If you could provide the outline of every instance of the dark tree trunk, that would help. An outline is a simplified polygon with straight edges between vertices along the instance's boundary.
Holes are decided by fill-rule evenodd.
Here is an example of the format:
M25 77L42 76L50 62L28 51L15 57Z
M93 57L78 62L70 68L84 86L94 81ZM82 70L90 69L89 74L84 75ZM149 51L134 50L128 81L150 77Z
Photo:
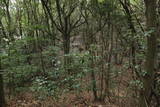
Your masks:
M1 59L0 60L0 107L5 107L5 101L4 88L3 77L2 72L3 74L2 70Z
M4 89L3 88L5 87L3 86L3 77L2 74L0 74L0 107L5 107L5 97L4 97ZM1 72L0 72L1 73Z
M92 89L94 97L94 100L96 101L100 100L98 98L97 91L96 78L94 69L92 69L91 73L92 85ZM90 52L92 55L91 63L91 67L94 68L94 59L93 52L91 50Z
M70 52L70 35L68 34L69 35L65 34L63 36L63 46L64 56L65 54L64 59L64 66L68 66L66 65L70 64L70 59L68 55Z
M157 21L156 14L156 1L158 0L143 0L145 1L146 11L146 18L147 30L155 30L151 33L150 34L147 39L147 45L146 62L146 73L147 73L143 78L143 89L140 95L140 107L150 107L150 101L151 103L150 95L152 90L152 86L154 81L154 76L155 72L154 71L156 55L157 39L157 34L156 29L157 29L156 25Z

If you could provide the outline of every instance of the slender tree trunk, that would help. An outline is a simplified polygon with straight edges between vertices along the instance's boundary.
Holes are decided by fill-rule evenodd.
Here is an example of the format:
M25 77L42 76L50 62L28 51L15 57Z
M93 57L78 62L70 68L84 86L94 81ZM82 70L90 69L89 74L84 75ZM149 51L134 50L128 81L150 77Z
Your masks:
M64 34L63 37L63 46L64 56L65 54L64 59L64 66L68 66L66 65L70 64L70 60L69 56L67 56L70 52L70 36L66 34Z
M108 64L107 65L107 70L105 74L105 88L103 101L104 99L105 101L106 95L110 101L110 79L111 65L112 60L113 48L113 31L114 33L113 28L113 24L112 26L110 22L109 21L110 26L109 24L109 34L110 38L109 49L107 60Z
M5 101L4 88L3 77L2 73L4 73L2 71L1 58L0 56L0 107L5 107ZM2 41L0 38L0 45ZM1 49L0 51L1 53Z
M150 95L152 90L152 86L154 81L154 73L155 75L154 69L155 65L156 51L157 43L156 39L157 39L156 25L157 21L156 14L156 1L158 0L143 0L145 1L146 11L146 18L147 30L155 30L148 36L147 41L147 46L146 63L146 73L147 73L143 78L143 89L140 95L140 107L149 107L150 105Z
M100 54L102 57L101 70L100 68L101 73L101 77L100 75L101 79L100 82L101 80L100 85L100 95L99 99L102 101L103 101L103 97L104 85L104 79L105 75L104 77L105 67L104 69L105 65L105 61L104 58L105 60L104 50L105 50L104 48L105 46L103 38L104 40L104 34L102 29L101 32L101 40L102 38L101 42L102 40L101 46L102 44L101 49L101 54Z
M3 72L0 72L0 107L5 107L5 101L4 92L3 79L3 75L1 73Z
M92 52L93 50L90 52L92 56L91 63L92 70L91 73L92 85L92 89L94 97L94 100L97 101L98 99L97 89L96 80L95 72L93 68L94 68L94 53Z
M98 95L97 89L97 85L96 76L94 68L95 67L94 60L95 53L94 52L94 48L93 50L90 46L96 43L94 42L95 38L94 35L92 35L92 31L90 32L91 31L88 32L87 30L87 34L90 35L91 33L92 36L89 38L88 37L89 41L88 39L89 45L88 49L89 47L90 49L89 50L91 57L91 63L90 67L92 68L91 73L92 87L92 91L94 96L94 100L97 101L99 100Z

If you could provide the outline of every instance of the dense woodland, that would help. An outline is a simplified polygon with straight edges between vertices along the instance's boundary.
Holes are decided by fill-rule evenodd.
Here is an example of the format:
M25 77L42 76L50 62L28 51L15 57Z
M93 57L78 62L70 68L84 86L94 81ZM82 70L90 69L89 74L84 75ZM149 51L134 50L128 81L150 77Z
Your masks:
M160 107L160 38L160 0L0 0L0 107Z

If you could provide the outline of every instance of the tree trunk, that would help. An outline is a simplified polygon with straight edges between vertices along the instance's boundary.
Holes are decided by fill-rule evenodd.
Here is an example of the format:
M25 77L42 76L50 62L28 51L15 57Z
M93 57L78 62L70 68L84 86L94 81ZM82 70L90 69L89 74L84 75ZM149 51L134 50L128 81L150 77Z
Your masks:
M0 107L5 107L5 97L4 97L4 89L3 89L4 87L3 87L3 77L2 74L0 74ZM0 72L1 73L1 72Z
M96 81L96 77L95 72L93 68L94 68L94 54L92 49L90 52L92 57L91 60L91 65L92 69L91 73L92 85L92 91L94 96L94 100L96 101L100 100L98 98L97 91L97 87L96 83L97 83Z
M4 89L3 77L2 72L3 74L2 70L1 59L0 60L0 107L5 107L5 102ZM0 42L1 42L1 41L0 40ZM1 51L1 50L0 49L0 51Z
M64 67L67 67L70 63L70 59L68 55L70 52L70 36L66 34L64 34L63 37L63 44L64 58ZM68 70L67 70L68 72L70 71Z
M155 63L157 42L156 39L157 39L156 34L157 36L156 28L156 24L157 20L156 15L156 1L158 0L143 0L145 1L146 11L146 18L147 30L154 30L147 38L147 45L146 62L146 73L147 73L143 78L143 89L140 94L140 107L149 107L150 105L150 96L152 89L152 87L154 79L154 73L155 73L154 71Z

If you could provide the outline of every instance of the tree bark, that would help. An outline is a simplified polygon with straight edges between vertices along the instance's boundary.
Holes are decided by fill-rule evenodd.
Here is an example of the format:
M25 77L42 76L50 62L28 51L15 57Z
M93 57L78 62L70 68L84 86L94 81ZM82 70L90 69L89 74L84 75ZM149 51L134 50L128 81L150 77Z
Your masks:
M67 56L70 52L70 34L66 35L68 34L64 34L63 37L63 46L64 56L65 54L64 59L64 66L68 66L66 65L70 64L70 60L69 56Z
M4 90L3 81L3 77L1 73L3 72L0 72L0 107L5 107L5 103Z
M3 77L2 72L3 74L2 69L1 56L0 58L0 107L5 107L5 101L4 88ZM0 45L2 41L0 38ZM1 49L0 52L1 54Z
M147 45L146 62L146 66L145 64L146 70L146 74L143 78L143 88L140 94L140 107L149 107L150 105L150 95L152 90L152 86L154 81L154 77L155 71L154 73L155 61L156 55L157 39L157 35L156 28L157 30L156 23L157 25L156 10L156 1L158 0L144 0L146 8L146 19L147 29L148 31L153 30L152 34L151 32L150 34L147 38Z

